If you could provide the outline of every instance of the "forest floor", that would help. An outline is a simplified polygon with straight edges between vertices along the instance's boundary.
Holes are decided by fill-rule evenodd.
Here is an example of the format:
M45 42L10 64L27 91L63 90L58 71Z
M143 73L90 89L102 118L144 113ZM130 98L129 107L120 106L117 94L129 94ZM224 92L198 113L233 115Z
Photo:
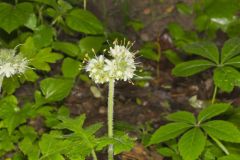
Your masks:
M137 60L144 68L152 73L152 79L148 81L145 87L141 87L127 82L117 82L115 92L114 120L116 123L120 122L124 122L136 127L138 130L145 129L150 133L166 122L165 116L168 114L178 110L185 110L197 112L197 108L203 103L207 103L206 100L210 100L212 95L212 81L210 72L188 78L176 78L171 75L171 71L174 66L163 56L158 64L140 57ZM193 17L183 16L176 11L176 5L179 0L164 0L161 4L159 0L129 0L128 6L121 6L123 1L105 0L103 4L97 4L98 1L90 0L88 8L102 19L103 19L111 31L117 31L122 33L127 36L130 40L135 41L136 50L142 43L150 41L160 43L161 51L174 47L171 41L171 36L166 32L166 27L169 22L177 22L187 28L191 28ZM70 107L72 115L86 114L87 120L86 125L92 124L96 122L102 122L106 124L107 120L107 95L108 85L99 85L89 84L79 80L76 84L70 95L65 101L65 105ZM132 151L121 154L117 157L122 160L167 160L162 157L152 148L146 149L138 142ZM144 28L138 32L134 32L131 28L128 28L124 22L125 15L128 15L130 18L137 19L144 23ZM91 87L91 85L100 90L100 94L96 97L90 89ZM238 105L240 101L234 95L239 91L234 91L232 97L232 101ZM156 66L159 65L159 75L157 75ZM184 0L184 2L191 3L193 0ZM224 100L225 95L217 95ZM193 100L192 96L197 96L197 100ZM133 132L133 136L140 136Z

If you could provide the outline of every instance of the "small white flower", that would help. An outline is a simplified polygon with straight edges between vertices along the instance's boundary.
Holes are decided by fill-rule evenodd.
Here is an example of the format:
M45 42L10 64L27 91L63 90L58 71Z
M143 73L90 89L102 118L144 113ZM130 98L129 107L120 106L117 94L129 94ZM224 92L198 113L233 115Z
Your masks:
M93 79L96 83L104 83L109 81L109 77L108 72L107 74L104 70L105 62L105 60L104 56L100 55L100 56L94 58L90 60L86 66L86 71L89 72L89 77Z
M136 65L135 67L134 59L132 58L119 58L121 57L110 60L105 60L106 64L104 68L105 71L108 72L110 77L117 80L122 80L126 81L131 79L132 78L133 78L135 70L136 70Z
M18 54L17 56L15 53L16 51L13 49L0 49L0 76L9 78L10 77L17 74L21 74L24 73L27 68L28 62L28 60L21 55Z
M114 46L110 48L109 53L111 57L112 55L112 59L108 59L101 55L102 56L96 57L94 58L89 61L86 67L86 71L89 72L89 77L93 79L96 83L103 83L107 82L111 79L118 80L122 80L126 81L131 79L134 75L136 68L134 60L134 57L135 53L129 51L130 47L129 48L129 44L126 46L122 45L114 44Z

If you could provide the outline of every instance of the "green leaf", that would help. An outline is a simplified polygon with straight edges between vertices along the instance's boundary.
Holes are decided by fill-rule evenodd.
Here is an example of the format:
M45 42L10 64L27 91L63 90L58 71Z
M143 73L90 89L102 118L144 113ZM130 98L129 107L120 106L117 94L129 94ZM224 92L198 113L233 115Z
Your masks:
M1 129L0 132L0 151L2 151L2 150L6 152L10 151L14 149L15 149L15 147L14 142L15 142L12 136L10 135L9 134L7 130L3 129Z
M79 9L74 9L67 15L66 20L67 25L72 29L76 31L81 32L87 34L102 34L104 30L103 27L103 26L99 20L90 12L85 10Z
M58 5L56 1L54 0L33 0L31 1L43 3L48 5L51 6L56 9L57 7L58 9Z
M240 159L240 155L230 154L231 155L224 156L219 158L218 160L239 160Z
M61 69L64 76L65 77L72 78L76 78L76 77L80 72L80 64L81 64L80 62L70 58L65 58L62 64L62 65Z
M0 28L4 29L6 32L11 33L12 31L25 24L31 15L33 11L33 7L31 3L23 2L25 3L18 3L18 4L14 6L7 3L0 3L0 20L1 18Z
M235 126L231 123L226 121L220 120L213 120L215 121L210 121L203 124L201 126L205 131L208 134L212 137L225 141L229 142L238 143L240 142L240 132L236 126Z
M214 84L222 90L227 92L231 92L233 90L234 86L240 86L240 73L235 69L231 67L227 66L225 67L220 67L215 69L214 72L213 78L214 82Z
M145 58L155 61L159 62L158 61L160 60L160 56L155 50L157 49L157 45L153 43L147 43L140 49L139 54L141 55Z
M34 82L40 77L31 69L27 69L24 73L24 78L28 81Z
M176 40L181 40L183 39L185 35L185 31L184 31L182 26L180 24L176 23L169 23L168 26L167 26L170 33L172 37Z
M226 103L219 103L217 104L213 104L205 108L199 113L198 118L198 122L200 123L210 119L218 115L219 115L224 112L228 109L229 109L231 105Z
M240 56L237 56L228 60L224 63L224 66L228 66L226 65L231 66L238 68L240 68Z
M78 46L76 44L68 42L63 42L57 41L59 42L53 42L52 46L53 48L53 49L61 51L70 56L75 57L80 55L80 50Z
M52 43L53 39L54 32L52 28L48 26L44 25L43 25L39 27L35 30L35 32L33 36L33 40L34 44L37 49L42 49L40 48L46 47L50 45Z
M163 156L167 157L171 157L176 154L172 149L166 147L162 147L158 149L157 152L161 154Z
M202 57L206 58L212 61L217 64L219 64L219 54L218 49L214 43L210 42L200 42L198 43L197 42L187 45L185 45L183 49L188 53L190 53L201 56Z
M176 65L182 62L183 62L183 61L177 53L172 50L167 50L162 53L166 56L166 57L172 64Z
M196 160L200 155L203 151L205 146L206 140L206 138L203 133L200 129L196 127L196 128L190 130L182 136L180 140L179 141L178 145L180 154L183 158L185 160Z
M36 48L32 37L28 37L30 38L27 38L24 44L20 46L20 50L21 54L25 55L23 56L29 59L32 59L37 52L37 49Z
M172 74L176 76L178 76L185 77L190 76L205 70L209 68L214 66L215 64L207 60L193 60L185 62L179 64L172 70Z
M13 134L12 133L16 127L18 127L20 124L25 123L27 118L28 118L28 114L31 112L31 108L24 106L24 107L20 109L17 105L13 98L14 97L9 97L5 100L1 101L0 110L1 110L0 114L0 118L3 119L3 126L8 129L9 134Z
M26 23L25 22L25 26L33 30L36 30L37 24L37 17L33 12L29 17Z
M114 151L114 155L118 154L125 151L130 151L133 147L135 143L134 144L134 140L129 137L128 134L127 134L123 132L115 132L114 134L113 141Z
M229 18L236 14L236 13L239 9L239 1L237 0L231 0L231 2L230 4L228 0L218 0L218 4L217 2L216 4L214 0L208 2L206 8L207 6L206 11L207 15L211 16L209 17L218 18Z
M192 127L192 125L180 122L175 122L177 123L172 123L162 126L155 132L153 134L150 141L150 144L155 144L169 140L177 137L183 133L187 130Z
M102 37L98 37L88 36L89 37L82 38L79 42L79 44L78 44L82 54L81 53L80 58L84 59L85 54L92 54L88 56L90 56L90 57L94 55L93 50L97 53L101 48L103 43L105 40L106 39Z
M2 87L3 91L10 95L11 94L13 94L14 93L16 89L20 87L20 83L17 76L12 76L14 77L7 78L6 77L3 81Z
M39 159L39 150L38 146L31 141L30 138L26 137L20 142L19 143L19 148L24 154L28 156L28 160L34 160Z
M59 118L62 122L55 126L54 128L59 129L66 129L70 130L74 132L82 132L82 129L84 121L85 121L86 117L85 115L82 115L73 119L72 118L60 117Z
M39 145L41 152L43 156L40 158L47 158L47 156L50 160L52 158L57 160L60 157L62 157L62 160L64 160L64 158L60 155L64 152L63 151L68 149L71 144L71 142L70 141L57 139L54 135L47 134L43 134L43 135L39 143Z
M51 51L53 49L49 48L45 48L43 49L42 49L36 54L31 58L30 64L36 68L40 70L48 71L52 70L51 69L48 63L55 63L55 62L63 57L61 54L55 53Z
M223 64L230 59L235 56L239 54L240 52L240 38L232 38L225 42L223 48L222 47L221 60L222 64Z
M40 87L44 96L45 96L45 99L49 101L49 102L62 100L64 98L69 95L70 92L73 86L73 81L72 79L50 78L46 78L40 82Z
M179 13L188 15L192 14L192 8L185 3L177 3L177 5L176 6Z
M182 122L193 124L197 123L196 122L194 115L192 113L184 111L178 111L180 112L173 113L168 115L167 118L169 121Z

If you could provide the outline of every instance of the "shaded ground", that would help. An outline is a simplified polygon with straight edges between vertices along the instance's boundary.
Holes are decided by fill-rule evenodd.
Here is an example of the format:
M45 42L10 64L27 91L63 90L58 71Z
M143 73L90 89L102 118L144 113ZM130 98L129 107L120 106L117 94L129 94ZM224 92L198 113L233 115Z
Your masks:
M160 75L156 78L156 63L142 59L138 59L144 67L153 73L153 79L149 81L149 85L145 87L140 87L125 82L117 82L115 91L114 122L123 121L133 125L138 126L149 124L155 129L167 121L163 117L173 111L182 110L196 111L189 102L190 98L195 95L201 100L210 99L212 94L212 81L210 77L211 73L209 72L186 79L173 77L171 74L172 65L163 57L160 62ZM118 31L128 36L132 41L136 41L135 47L137 48L146 41L156 41L160 39L161 50L164 50L173 47L171 43L170 37L166 31L166 27L169 22L178 22L187 28L191 27L191 21L193 17L183 16L177 12L175 6L178 0L165 0L161 4L159 0L129 0L128 4L124 3L124 0L104 0L100 1L92 0L88 3L88 8L105 21L106 26L109 26L111 31ZM102 96L95 98L89 87L94 86L78 80L71 94L66 100L65 104L70 107L72 115L77 115L85 113L87 117L87 125L97 122L104 122L106 125L107 117L107 85L102 85L96 86ZM141 144L137 144L131 152L120 154L118 159L127 160L161 160L165 158L159 156L153 149L145 149ZM135 32L130 28L126 26L125 22L126 18L136 19L144 22L145 27L139 32ZM233 99L234 102L239 104L239 99ZM192 0L182 0L191 4ZM25 90L24 93L33 93ZM225 95L219 95L223 99ZM234 95L240 92L236 91ZM200 103L202 101L195 101Z

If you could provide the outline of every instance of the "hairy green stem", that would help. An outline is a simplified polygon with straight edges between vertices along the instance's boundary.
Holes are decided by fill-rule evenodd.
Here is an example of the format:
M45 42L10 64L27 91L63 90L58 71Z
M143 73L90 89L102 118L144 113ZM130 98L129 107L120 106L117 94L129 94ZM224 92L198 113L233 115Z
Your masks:
M84 10L86 10L87 4L87 0L83 0L83 6Z
M114 79L111 79L109 82L109 86L108 101L108 136L109 138L113 138L113 114L114 98ZM110 144L108 150L108 160L114 160L114 155L113 144Z
M93 160L98 160L97 157L97 156L94 150L92 150L92 154Z
M0 94L2 89L3 76L0 76Z
M214 104L215 102L217 91L217 86L215 84L214 89L214 91L211 103Z

